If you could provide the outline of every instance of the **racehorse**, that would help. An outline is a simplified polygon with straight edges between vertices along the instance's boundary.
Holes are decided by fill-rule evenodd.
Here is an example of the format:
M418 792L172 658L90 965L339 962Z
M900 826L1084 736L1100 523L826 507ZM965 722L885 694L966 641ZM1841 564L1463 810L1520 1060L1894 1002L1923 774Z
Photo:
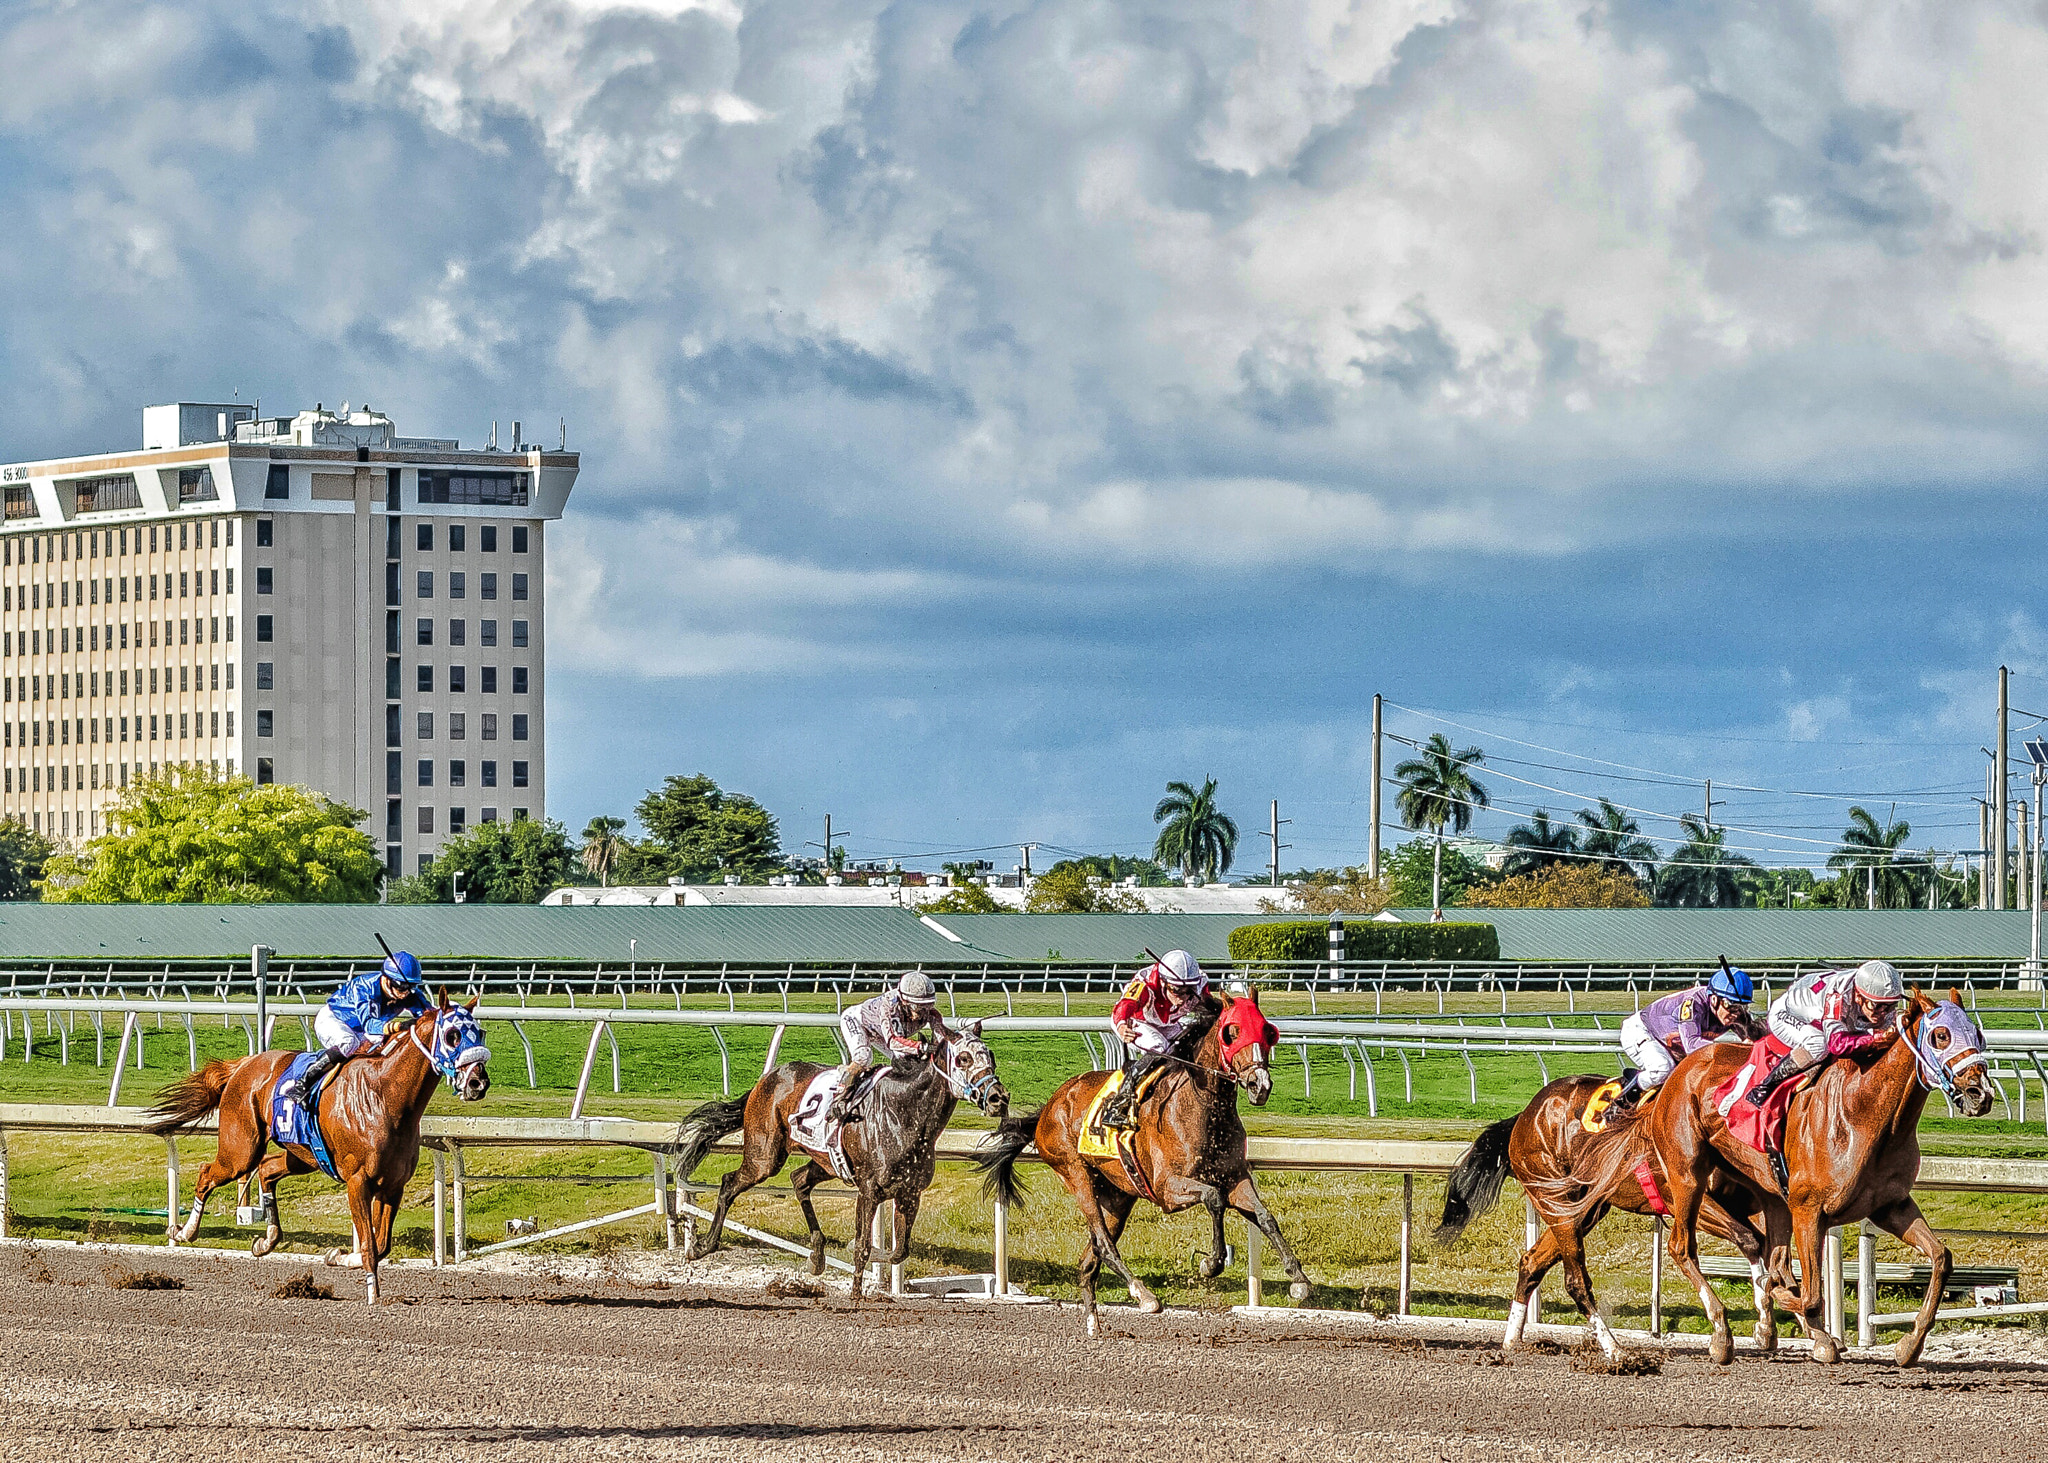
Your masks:
M1211 995L1203 1020L1182 1039L1168 1067L1135 1109L1140 1123L1130 1142L1132 1172L1119 1157L1086 1155L1081 1148L1083 1124L1112 1073L1088 1071L1067 1080L1040 1111L1004 1120L980 1147L975 1163L985 1172L988 1192L1014 1206L1024 1202L1013 1168L1025 1148L1032 1145L1068 1187L1091 1233L1078 1271L1087 1335L1098 1334L1095 1281L1104 1261L1118 1272L1142 1311L1156 1314L1162 1305L1122 1258L1116 1242L1138 1197L1144 1197L1169 1214L1203 1203L1213 1219L1212 1249L1197 1270L1203 1279L1215 1279L1225 1264L1224 1213L1227 1207L1245 1216L1274 1244L1292 1280L1290 1294L1297 1303L1307 1300L1311 1284L1257 1190L1246 1155L1246 1134L1237 1112L1236 1095L1241 1087L1256 1107L1271 1096L1270 1054L1279 1034L1259 1009L1256 991L1224 1002Z
M1916 1363L1953 1264L1952 1255L1910 1196L1921 1158L1916 1128L1930 1090L1938 1087L1965 1116L1981 1116L1993 1106L1983 1033L1963 1009L1959 990L1939 1002L1913 990L1884 1041L1861 1052L1833 1059L1788 1106L1783 1149L1791 1177L1785 1200L1802 1273L1798 1292L1779 1280L1773 1298L1804 1319L1818 1362L1836 1362L1840 1343L1823 1325L1822 1243L1826 1228L1869 1220L1926 1256L1932 1271L1913 1329L1897 1343L1895 1357L1901 1367ZM1645 1119L1671 1190L1670 1253L1682 1273L1698 1288L1714 1328L1710 1355L1720 1365L1733 1357L1725 1309L1697 1267L1695 1229L1709 1184L1725 1175L1760 1193L1777 1188L1765 1154L1732 1135L1712 1096L1750 1057L1744 1048L1715 1046L1681 1064Z
M894 1201L899 1219L890 1264L904 1261L922 1196L933 1176L937 1141L962 1096L999 1120L1008 1110L1008 1095L996 1074L993 1054L980 1037L981 1022L973 1022L949 1040L937 1043L930 1057L899 1057L878 1074L861 1103L867 1114L842 1128L841 1147L856 1194L852 1298L859 1301L870 1256L872 1218L882 1201ZM817 1064L791 1061L767 1073L744 1098L705 1104L682 1119L676 1142L676 1172L686 1179L718 1139L744 1128L742 1163L722 1179L711 1225L685 1258L700 1259L718 1250L729 1208L739 1195L781 1172L793 1143L792 1126L813 1124L833 1094L814 1085L815 1079L835 1069ZM811 1274L823 1272L826 1240L812 1205L811 1190L835 1174L814 1157L792 1177L792 1187L809 1230Z
M342 1063L315 1096L318 1125L348 1195L356 1247L345 1261L330 1252L327 1262L361 1266L366 1272L367 1300L378 1301L378 1265L390 1250L392 1225L405 1187L418 1165L420 1119L441 1076L462 1101L478 1101L489 1091L488 1058L472 1000L465 1006L452 1005L444 988L435 1010L397 1032L388 1033L378 1048ZM150 1132L165 1136L219 1110L218 1153L201 1169L187 1220L170 1231L174 1245L195 1238L208 1197L218 1185L256 1173L267 1227L251 1246L256 1257L269 1253L282 1238L275 1189L280 1177L316 1171L317 1163L309 1148L279 1141L280 1151L270 1155L272 1092L297 1054L270 1050L234 1061L215 1060L164 1090L151 1112Z
M1535 1292L1552 1265L1563 1263L1567 1291L1585 1316L1591 1333L1608 1357L1619 1355L1619 1344L1595 1299L1584 1253L1584 1238L1612 1208L1631 1213L1656 1212L1638 1167L1655 1157L1642 1117L1650 1107L1612 1111L1602 1130L1589 1133L1581 1119L1607 1079L1585 1075L1561 1078L1546 1085L1519 1115L1498 1121L1484 1129L1450 1174L1443 1214L1434 1236L1440 1247L1452 1244L1472 1221L1492 1208L1509 1173L1519 1181L1546 1228L1521 1258L1502 1349L1515 1350L1532 1315ZM1768 1282L1773 1236L1781 1248L1790 1221L1782 1204L1725 1175L1715 1175L1700 1208L1700 1223L1708 1232L1733 1244L1749 1264L1758 1315L1754 1335L1762 1350L1775 1350L1778 1338Z

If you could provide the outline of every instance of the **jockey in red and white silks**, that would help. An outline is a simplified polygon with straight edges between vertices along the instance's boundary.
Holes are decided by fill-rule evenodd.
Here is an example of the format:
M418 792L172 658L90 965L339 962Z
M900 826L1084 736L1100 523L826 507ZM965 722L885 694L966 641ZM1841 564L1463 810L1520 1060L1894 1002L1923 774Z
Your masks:
M1768 1027L1791 1051L1767 1076L1748 1091L1746 1100L1759 1107L1780 1084L1828 1058L1848 1054L1881 1041L1892 1026L1904 991L1898 971L1886 961L1872 960L1852 970L1827 972L1797 981L1768 1008Z
M1185 950L1172 950L1147 967L1131 981L1111 1011L1111 1025L1126 1048L1123 1083L1102 1113L1103 1122L1114 1127L1128 1124L1135 1095L1141 1079L1167 1058L1193 1018L1205 1008L1208 991L1207 978L1194 958Z

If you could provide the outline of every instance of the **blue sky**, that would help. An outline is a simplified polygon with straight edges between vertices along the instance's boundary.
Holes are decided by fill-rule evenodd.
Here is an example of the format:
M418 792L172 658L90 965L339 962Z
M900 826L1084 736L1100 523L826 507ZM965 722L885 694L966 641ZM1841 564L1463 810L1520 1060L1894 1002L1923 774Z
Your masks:
M483 439L491 422L566 423L584 478L551 543L550 811L577 828L673 772L703 771L768 803L795 848L830 810L857 855L906 857L1034 840L1056 849L1142 851L1163 782L1211 775L1248 828L1279 797L1298 865L1363 857L1370 694L1449 719L1502 762L1492 833L1533 804L1567 812L1602 794L1639 806L1653 836L1700 802L1694 779L1757 787L1717 811L1767 863L1823 854L1851 796L1912 819L1915 845L1972 845L1998 663L2013 665L2015 703L2048 710L2048 643L2035 602L2048 366L2048 31L2024 5L1300 4L427 3L104 4L0 13L4 450L13 459L131 443L144 401L260 395L268 408L367 400L411 431ZM1389 724L1413 736L1440 724L1404 709Z

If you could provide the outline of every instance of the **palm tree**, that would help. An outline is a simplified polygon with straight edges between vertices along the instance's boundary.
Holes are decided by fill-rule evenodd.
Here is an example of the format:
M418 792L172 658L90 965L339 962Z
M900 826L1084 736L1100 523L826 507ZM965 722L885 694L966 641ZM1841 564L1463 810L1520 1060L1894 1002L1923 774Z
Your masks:
M1659 874L1656 893L1660 905L1697 908L1740 908L1743 898L1740 871L1757 867L1752 860L1725 847L1725 829L1714 827L1690 814L1679 819L1684 838Z
M615 868L619 857L626 847L625 841L619 836L626 827L626 819L601 815L591 819L584 830L581 858L587 870L600 878L601 884L608 886L609 875Z
M1598 862L1630 874L1646 885L1653 883L1659 851L1655 844L1641 837L1639 825L1628 813L1606 798L1601 798L1597 815L1592 809L1581 809L1576 816L1586 831L1580 837L1579 850Z
M1432 911L1441 913L1441 871L1443 831L1447 825L1462 834L1470 825L1474 811L1489 805L1488 791L1470 775L1469 768L1483 764L1485 754L1475 746L1453 752L1447 736L1439 731L1417 746L1418 756L1403 762L1394 769L1399 788L1396 804L1406 828L1431 831L1435 839L1432 881Z
M1867 908L1913 908L1918 901L1918 861L1899 854L1911 830L1908 823L1894 819L1895 804L1882 827L1862 806L1849 808L1849 822L1837 851L1826 864L1843 875L1845 897L1855 883L1863 884Z
M1216 778L1208 777L1198 792L1190 783L1175 781L1167 783L1167 795L1155 806L1155 823L1165 823L1156 840L1153 857L1158 862L1180 866L1184 876L1196 876L1211 882L1230 868L1239 834L1234 822L1220 811L1216 803Z
M1578 831L1569 824L1552 823L1546 810L1538 808L1529 823L1515 826L1507 835L1503 843L1511 851L1505 860L1504 872L1511 875L1531 874L1556 864L1568 861L1581 850Z

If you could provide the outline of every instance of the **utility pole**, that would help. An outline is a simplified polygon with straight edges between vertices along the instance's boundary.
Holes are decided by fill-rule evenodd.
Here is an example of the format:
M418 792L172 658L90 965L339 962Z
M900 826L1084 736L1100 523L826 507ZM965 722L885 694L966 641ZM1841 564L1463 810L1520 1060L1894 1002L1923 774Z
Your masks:
M1025 886L1028 887L1032 879L1030 856L1033 844L1021 844L1020 849L1022 878Z
M1375 880L1379 879L1381 867L1381 838L1383 697L1375 692L1373 700L1371 754L1370 823L1368 853L1368 876Z
M1994 854L1994 889L1992 909L2007 908L2007 882L2009 875L2008 813L2010 793L2008 755L2009 721L2009 669L2001 664L1998 675L1997 712L1997 737L1994 754L1994 774L1996 819Z
M1980 833L1978 842L1979 890L1978 909L1989 910L1989 882L1988 871L1990 806L1988 800L1979 800L1979 815ZM1987 792L1989 791L1987 774Z
M833 831L832 816L827 812L824 816L824 841L821 845L809 843L805 846L820 846L823 851L823 859L824 877L828 877L834 872L832 860L833 850ZM842 829L838 836L849 836Z
M1270 886L1277 888L1279 884L1279 872L1280 866L1278 854L1282 848L1291 847L1280 842L1279 834L1280 826L1291 821L1279 818L1277 799L1271 801L1271 830L1268 836L1272 844L1272 856L1270 864Z
M1706 779L1704 786L1704 819L1703 826L1710 832L1712 827L1712 810L1714 806L1725 805L1725 799L1718 803L1712 797L1712 788L1711 779Z

